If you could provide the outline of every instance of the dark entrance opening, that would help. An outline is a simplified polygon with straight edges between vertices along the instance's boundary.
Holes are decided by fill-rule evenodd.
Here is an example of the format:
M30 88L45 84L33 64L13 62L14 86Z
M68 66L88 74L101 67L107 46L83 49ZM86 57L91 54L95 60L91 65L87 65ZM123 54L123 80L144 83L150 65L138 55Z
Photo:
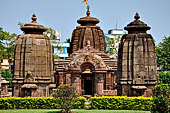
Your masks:
M26 97L30 96L31 98L32 94L32 90L30 89L23 89L24 93L24 97Z
M84 95L92 95L93 93L93 81L91 80L84 80Z
M94 71L94 67L90 62L86 62L82 64L81 67L82 74L81 75L81 85L82 95L89 95L87 96L92 95L93 97L94 91L94 74L92 72ZM88 56L87 57L88 59Z
M82 74L81 77L81 83L82 95L93 95L94 91L94 75L92 74Z

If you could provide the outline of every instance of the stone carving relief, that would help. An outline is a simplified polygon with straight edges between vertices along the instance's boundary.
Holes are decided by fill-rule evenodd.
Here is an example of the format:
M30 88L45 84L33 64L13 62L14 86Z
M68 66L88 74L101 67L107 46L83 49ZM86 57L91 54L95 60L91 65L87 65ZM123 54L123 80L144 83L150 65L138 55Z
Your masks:
M93 65L95 69L96 71L96 69L99 70L106 70L107 68L106 64L104 62L101 57L97 55L93 55L92 53L88 54L87 53L83 53L79 55L75 55L77 56L73 57L73 60L69 63L68 68L68 69L72 70L71 69L81 70L81 65L85 63L89 63Z

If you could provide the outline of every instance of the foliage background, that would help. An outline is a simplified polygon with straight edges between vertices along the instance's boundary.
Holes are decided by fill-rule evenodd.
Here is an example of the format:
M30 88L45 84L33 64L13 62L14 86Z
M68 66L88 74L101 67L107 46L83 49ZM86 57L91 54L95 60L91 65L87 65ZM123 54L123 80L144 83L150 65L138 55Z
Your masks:
M3 30L0 26L0 59L13 59L14 57L14 53L15 43L16 37L17 35L15 33L11 34L9 32L3 31Z
M170 113L170 86L167 84L162 84L155 86L155 88L153 90L153 101L154 103L152 107L152 113Z
M157 47L156 45L157 62L157 64L160 69L160 70L165 71L170 71L170 36L168 37L164 37L162 42L159 43Z

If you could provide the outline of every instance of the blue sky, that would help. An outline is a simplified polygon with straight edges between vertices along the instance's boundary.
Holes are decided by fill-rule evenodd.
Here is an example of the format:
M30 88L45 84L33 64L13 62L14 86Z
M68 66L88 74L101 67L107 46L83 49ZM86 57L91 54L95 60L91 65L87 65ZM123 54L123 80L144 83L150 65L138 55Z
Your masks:
M31 22L31 17L33 13L36 13L38 22L46 27L50 27L57 30L61 31L62 35L62 39L64 42L66 38L70 38L72 33L73 29L75 29L77 25L77 19L85 16L86 6L81 2L84 0L0 0L0 5L1 3L0 9L1 13L0 22L0 26L6 31L13 33L22 34L22 32L17 24L20 22L26 23ZM147 32L152 34L157 43L161 41L164 36L170 36L170 0L89 0L90 8L91 12L91 16L98 18L100 21L99 25L103 29L106 34L109 29L114 29L117 22L119 27L117 28L122 29L129 23L134 20L134 16L137 11L141 17L140 19L150 26L152 28Z

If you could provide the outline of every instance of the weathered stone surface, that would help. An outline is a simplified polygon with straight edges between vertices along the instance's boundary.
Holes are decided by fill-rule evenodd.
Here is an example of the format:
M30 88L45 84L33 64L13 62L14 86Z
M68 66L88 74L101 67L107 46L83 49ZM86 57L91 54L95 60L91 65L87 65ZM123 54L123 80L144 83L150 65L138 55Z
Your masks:
M118 69L117 82L119 86L118 93L118 95L129 96L151 96L151 91L150 87L155 85L157 81L156 79L157 77L157 66L156 61L155 46L153 37L145 32L151 28L149 27L141 21L138 19L140 18L138 14L136 14L135 19L135 21L134 21L129 24L125 28L128 32L128 34L124 35L121 40L119 47L118 56Z
M106 45L103 31L101 30L99 26L96 26L97 23L99 23L99 20L90 16L90 13L88 9L87 14L87 16L78 20L78 23L82 25L76 27L72 34L71 45L71 51L69 57L65 60L56 60L54 64L54 65L56 72L55 78L56 77L59 84L56 85L67 84L69 84L75 87L80 95L90 95L94 96L94 95L98 96L107 95L116 95L116 89L114 89L115 83L115 76L117 75L112 74L116 71L117 67L117 61L110 58L108 56L105 50Z
M52 49L52 46L51 46L49 37L43 35L43 32L47 30L46 28L36 22L37 17L36 19L35 13L32 18L32 22L24 25L21 29L22 30L23 30L25 34L21 35L19 35L16 41L15 55L14 64L14 76L13 80L14 88L13 95L16 96L22 96L20 97L29 96L49 96L48 90L49 91L48 87L52 81L54 77L52 73L53 71ZM27 86L38 86L36 87L25 87ZM23 79L24 80L16 79L19 77ZM42 85L44 88L38 87ZM43 79L43 78L47 78L48 79Z
M86 44L88 40L90 41L90 45L96 49L98 49L102 51L105 51L106 45L104 34L102 30L100 29L101 28L95 25L100 22L99 21L97 18L94 18L90 16L90 12L88 10L88 15L86 17L80 18L80 19L76 21L82 26L79 26L73 31L72 36L71 44L70 48L71 48L70 54L76 51L85 47L86 47L87 44Z

